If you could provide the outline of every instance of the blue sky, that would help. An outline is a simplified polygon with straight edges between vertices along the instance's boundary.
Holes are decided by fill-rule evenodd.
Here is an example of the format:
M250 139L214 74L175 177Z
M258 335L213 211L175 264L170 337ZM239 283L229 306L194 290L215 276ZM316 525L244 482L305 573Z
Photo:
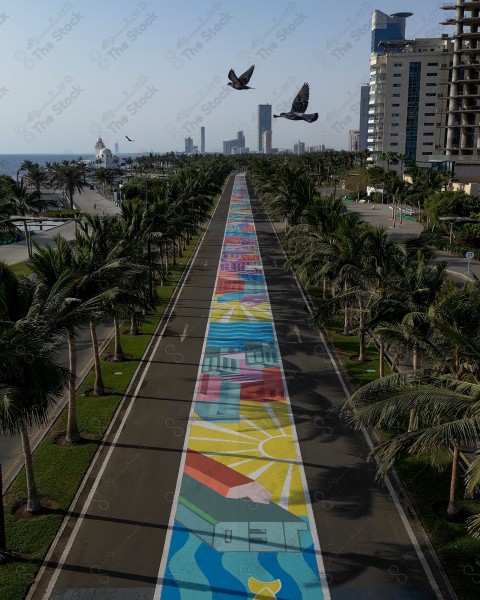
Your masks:
M258 104L271 103L274 113L290 109L291 101L305 80L310 84L309 112L319 112L316 124L273 119L273 147L291 148L299 139L309 145L322 144L339 150L347 146L348 130L358 127L359 87L369 79L371 14L376 8L389 14L402 11L415 13L407 21L407 37L435 37L450 31L438 23L450 14L441 10L439 0L281 0L211 0L139 1L47 0L38 3L3 0L0 10L0 112L2 121L0 153L90 153L99 134L111 149L118 141L121 152L182 151L188 134L200 144L200 126L206 126L206 151L221 151L222 140L234 138L238 130L244 130L247 146L256 151L256 111ZM235 91L227 87L227 73L231 67L239 74L255 63L255 71L250 83L255 90ZM125 134L136 141L128 143Z

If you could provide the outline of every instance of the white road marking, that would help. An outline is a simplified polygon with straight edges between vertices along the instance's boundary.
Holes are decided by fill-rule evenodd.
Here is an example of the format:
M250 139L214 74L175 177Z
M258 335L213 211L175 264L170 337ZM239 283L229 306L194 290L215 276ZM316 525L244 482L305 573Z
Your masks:
M183 333L180 335L180 339L181 343L183 343L187 336L187 331L189 326L187 323L184 327Z

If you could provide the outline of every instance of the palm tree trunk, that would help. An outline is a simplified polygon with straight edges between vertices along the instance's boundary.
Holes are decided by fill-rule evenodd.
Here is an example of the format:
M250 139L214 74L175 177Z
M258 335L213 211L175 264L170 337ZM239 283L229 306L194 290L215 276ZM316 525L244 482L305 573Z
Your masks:
M328 280L326 276L323 279L323 298L326 299L328 294Z
M454 443L452 463L452 470L450 486L449 504L446 512L450 515L454 515L458 513L458 504L456 494L456 488L457 474L459 454L459 447Z
M415 418L416 414L414 409L411 409L409 415L409 419L408 432L414 431L415 427Z
M359 355L358 359L361 363L366 361L365 346L365 332L364 327L363 308L362 301L359 296Z
M343 335L347 336L350 335L350 308L347 306L345 306L344 313L344 326Z
M75 335L73 331L68 334L69 362L69 366L72 376L69 382L68 414L67 419L66 440L68 444L77 443L80 439L76 415L76 371L77 359Z
M90 322L90 327L94 360L95 379L94 388L94 395L103 395L105 391L102 375L97 335L96 328L96 322L92 320Z
M420 366L420 358L417 345L415 344L412 350L412 367L414 371L418 370Z
M130 320L130 334L131 336L135 336L139 334L138 320L136 315L134 311L131 315Z
M3 480L2 467L0 463L0 550L6 550L6 543L5 520L4 513L3 496Z
M114 361L122 362L125 358L125 355L121 346L120 333L120 321L118 317L114 317L115 340L114 347Z
M24 456L27 491L27 512L32 513L38 512L41 508L41 504L36 487L33 470L33 463L31 449L27 429L24 423L21 427L20 431Z
M385 353L384 344L382 340L380 338L379 343L379 375L381 378L384 377L384 357Z

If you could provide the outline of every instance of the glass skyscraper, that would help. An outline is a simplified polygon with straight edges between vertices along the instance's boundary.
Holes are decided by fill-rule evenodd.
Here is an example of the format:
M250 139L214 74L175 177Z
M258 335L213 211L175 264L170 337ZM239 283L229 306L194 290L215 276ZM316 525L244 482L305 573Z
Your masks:
M264 132L272 130L272 106L268 104L264 105L258 105L258 149L259 153L264 152L263 141L263 136Z
M378 10L374 10L372 17L371 53L383 52L383 48L379 45L382 42L392 43L405 41L405 33L406 19L413 13L403 12L388 15Z

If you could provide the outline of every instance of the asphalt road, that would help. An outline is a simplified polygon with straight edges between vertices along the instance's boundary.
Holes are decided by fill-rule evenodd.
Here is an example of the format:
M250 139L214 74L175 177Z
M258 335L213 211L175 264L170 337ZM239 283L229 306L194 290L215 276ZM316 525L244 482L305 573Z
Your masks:
M170 315L147 356L148 368L138 375L115 420L58 539L28 598L64 600L153 599L174 494L215 280L231 190L231 181L226 189ZM452 598L421 531L411 516L404 499L397 496L395 483L386 488L374 482L375 468L366 462L368 442L362 433L349 430L337 414L347 391L321 338L310 331L305 301L291 273L282 268L285 260L272 227L261 207L253 200L257 231L281 353L329 586L332 599ZM187 564L182 598L213 597L188 587Z

